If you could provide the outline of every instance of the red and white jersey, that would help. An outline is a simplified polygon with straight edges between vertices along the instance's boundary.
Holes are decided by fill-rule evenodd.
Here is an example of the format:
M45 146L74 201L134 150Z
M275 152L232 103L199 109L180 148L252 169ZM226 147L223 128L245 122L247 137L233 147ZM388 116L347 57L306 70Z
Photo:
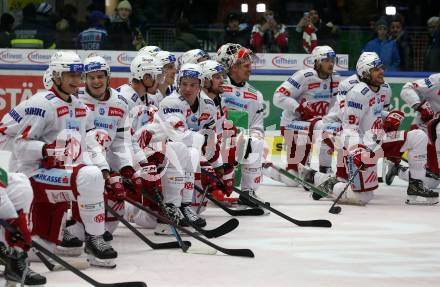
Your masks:
M117 88L116 87L116 91L123 97L124 97L128 104L128 108L130 112L135 106L142 104L142 102L140 96L132 87L132 86L128 84L124 84Z
M438 74L433 74L427 78L418 80L413 82L409 82L404 85L400 94L402 99L411 107L420 103L426 100L430 104L432 108L435 113L440 113L440 73L436 73ZM420 116L417 112L416 123L421 123Z
M89 111L88 107L75 96L71 96L69 101L65 101L58 96L52 91L44 91L36 94L27 100L21 103L4 116L0 124L2 139L2 146L13 153L10 163L11 171L16 171L24 173L30 177L34 171L40 167L40 162L43 156L42 152L44 144L52 144L55 140L69 142L69 152L66 156L64 164L70 166L75 166L82 163L90 164L91 160L88 156L87 152L89 146L93 146L97 142L91 143L90 139L94 140L94 136L86 138L86 132L94 130L94 123L93 114Z
M343 110L345 103L345 99L347 94L356 84L360 83L359 77L355 74L349 77L348 77L340 82L338 87L338 91L336 96L336 100L334 101L333 105L327 115L323 119L324 122L342 122Z
M101 169L110 169L118 171L125 166L133 166L129 144L131 135L128 118L128 105L126 99L119 94L116 90L110 88L110 94L108 99L103 101L97 100L87 93L86 88L81 88L78 94L78 98L90 109L94 116L94 125L96 129L96 138L103 148L103 151L106 155L106 160L95 164ZM96 155L90 154L93 158Z
M263 96L260 91L259 91L246 82L243 86L234 85L229 77L226 77L222 86L224 92L221 94L222 104L225 110L229 110L229 109L242 111L248 113L248 125L250 136L262 139L264 136L264 112L265 108Z
M301 114L294 111L298 108L299 104L305 101L309 102L314 110L318 115L323 116L327 114L334 101L334 100L340 80L340 76L336 74L331 75L326 79L319 78L317 71L311 67L307 69L299 70L282 83L276 90L273 96L273 102L276 107L283 109L281 121L281 126L285 126L290 122L296 120L301 120Z
M365 135L380 135L384 134L383 129L383 119L388 114L387 110L391 99L391 87L386 83L380 86L379 90L375 93L365 82L361 82L355 85L347 94L343 114L343 128L344 132L355 133L362 138Z

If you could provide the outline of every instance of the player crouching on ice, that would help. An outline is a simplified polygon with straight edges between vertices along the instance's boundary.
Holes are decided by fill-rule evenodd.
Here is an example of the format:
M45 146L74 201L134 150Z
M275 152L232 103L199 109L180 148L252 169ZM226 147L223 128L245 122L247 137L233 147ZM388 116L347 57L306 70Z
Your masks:
M373 192L378 188L377 161L379 157L400 158L403 151L408 151L408 158L410 174L409 184L407 190L407 204L434 204L438 202L438 193L428 189L424 186L422 181L425 175L427 136L422 130L398 131L400 125L404 118L403 113L396 110L389 112L385 110L390 100L389 85L384 83L384 67L377 54L370 54L364 57L360 57L356 67L357 73L361 82L357 84L348 92L343 113L343 129L339 144L345 146L346 153L343 163L338 162L338 166L344 164L347 170L348 177L353 176L358 168L360 172L355 176L350 190L346 193L347 203L367 204L373 197ZM329 178L308 168L303 168L302 174L309 182L317 184L327 192L337 195L342 191L346 183L340 181L333 177ZM423 197L425 201L417 201L418 197Z
M85 250L92 264L104 266L114 266L113 260L117 257L117 253L103 237L105 220L104 207L104 180L101 172L98 167L85 164L91 162L87 154L88 146L96 144L93 119L86 105L75 96L81 83L83 68L83 63L76 53L68 51L59 51L52 58L49 65L52 73L53 86L50 91L39 92L10 111L1 121L3 133L7 138L7 148L12 152L11 169L25 174L30 178L34 194L31 211L32 219L32 231L33 239L53 251L60 240L65 214L72 203L73 218L84 225L85 231Z

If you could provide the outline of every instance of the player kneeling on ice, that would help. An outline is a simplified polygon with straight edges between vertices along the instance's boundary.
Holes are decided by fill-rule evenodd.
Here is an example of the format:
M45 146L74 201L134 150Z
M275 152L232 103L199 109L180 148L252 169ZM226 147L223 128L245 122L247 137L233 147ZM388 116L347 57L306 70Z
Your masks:
M314 133L318 135L324 127L321 118L327 114L331 106L335 101L335 97L340 79L339 75L334 74L333 70L336 59L336 53L330 46L316 46L312 52L312 57L314 61L314 68L309 68L298 71L278 87L273 97L274 105L283 109L281 121L281 133L284 137L287 148L287 170L295 175L298 175L298 164L308 165L310 160L310 155ZM331 152L326 144L320 144L321 150L319 157L320 166L319 171L326 173L331 173ZM272 176L279 178L289 186L296 186L296 183L282 175L276 177L276 173ZM269 172L266 173L270 176Z
M60 239L66 212L72 202L72 215L75 220L83 224L85 229L85 250L92 264L107 266L114 266L113 259L117 257L117 253L103 237L105 220L104 207L104 180L101 172L98 167L85 164L91 162L87 154L88 146L96 144L94 129L93 117L86 105L75 96L81 83L83 64L77 53L66 51L60 51L53 56L49 64L52 74L53 88L49 91L39 92L10 111L2 120L3 133L8 139L7 148L12 152L11 165L11 170L22 172L30 177L34 193L34 198L31 209L32 221L32 234L35 240L53 250Z
M31 185L28 178L24 174L16 173L8 173L0 167L0 220L3 220L16 229L17 233L8 229L3 229L0 224L0 265L4 265L4 270L3 275L7 282L6 286L14 286L21 283L23 279L26 286L41 286L46 284L46 278L31 270L28 265L27 260L27 254L31 245L31 235L28 226L27 218L33 197L33 193Z
M227 76L222 86L223 90L221 97L227 120L231 120L234 116L233 122L237 127L241 127L246 136L242 136L240 141L233 136L230 140L224 142L227 146L227 151L232 158L224 162L231 163L234 159L241 164L241 185L242 191L247 193L248 196L258 199L256 192L260 184L262 174L262 170L264 143L264 126L263 122L264 114L264 101L261 92L256 89L248 83L252 69L253 60L255 56L250 50L238 44L232 43L228 43L221 46L217 52L217 56L216 60L221 63L227 72ZM240 196L238 203L254 207L257 205L244 196ZM232 127L225 121L225 126L233 132ZM236 149L236 155L232 155ZM239 124L240 120L244 123Z
M159 112L160 120L164 121L169 128L167 130L168 140L166 146L166 151L165 155L169 163L162 177L162 182L164 201L168 215L177 223L183 225L193 224L202 227L206 226L206 221L194 212L191 207L191 203L193 198L195 174L199 166L202 147L205 141L204 136L196 130L200 126L208 128L215 123L211 114L210 109L214 110L214 104L208 97L204 98L200 93L203 78L201 68L196 64L186 64L181 67L177 77L178 90L163 99L159 107ZM161 234L170 234L171 230L167 225L160 223L156 228L156 233ZM208 106L213 106L209 109Z
M388 92L389 86L385 83L383 78L384 72L383 65L379 57L373 53L365 57L361 57L356 67L361 83L355 85L347 94L343 117L343 131L341 141L347 152L343 163L338 163L338 165L344 164L349 178L356 174L356 170L361 170L354 178L348 197L353 199L360 204L367 204L373 197L373 191L378 188L377 159L381 157L394 158L399 158L404 151L408 151L409 159L410 178L407 190L407 204L434 204L438 202L438 193L424 187L422 180L425 175L427 136L422 130L402 131L398 130L404 118L403 113L395 110L390 112L386 111L386 107L389 102ZM344 189L334 177L326 180L319 174L305 169L303 173L305 177L324 188L328 192L341 192L334 189ZM418 197L423 197L425 201L417 201Z
M428 142L427 159L428 157L426 178L424 180L425 184L431 188L437 187L440 182L439 156L440 146L440 98L438 92L440 88L440 74L431 74L428 78L406 83L403 87L400 96L407 104L413 108L416 113L413 126L426 132L429 140ZM400 159L388 164L388 169L385 182L390 185L396 175L407 181L409 171L407 167L400 165Z

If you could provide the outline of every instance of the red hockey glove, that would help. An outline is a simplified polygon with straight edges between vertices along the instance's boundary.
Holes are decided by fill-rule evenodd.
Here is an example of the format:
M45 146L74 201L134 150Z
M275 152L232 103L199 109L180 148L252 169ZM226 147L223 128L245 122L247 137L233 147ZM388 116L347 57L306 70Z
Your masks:
M375 159L374 160L375 155L376 154L364 145L360 144L355 147L351 149L349 157L350 156L351 156L356 167L361 169L359 170L365 170L370 167L375 166L377 163Z
M121 176L119 174L115 173L111 175L111 177L105 180L105 189L107 194L107 198L113 201L121 201L125 198L126 194L125 189L123 185Z
M145 129L144 129L139 137L138 142L138 143L141 148L141 149L145 149L149 144L152 138L152 133Z
M317 116L316 112L313 110L310 103L306 101L302 101L296 109L295 112L297 112L301 114L302 120L308 120L313 118Z
M426 122L430 120L434 117L434 112L431 106L428 101L424 101L418 105L414 106L414 109L418 112L420 113L421 120L424 122Z
M28 229L26 216L22 210L19 210L17 218L9 219L7 221L8 223L17 229L17 232L12 232L6 229L5 234L5 238L9 245L13 247L17 246L26 251L31 247L32 241L31 235Z
M388 132L397 131L399 128L401 123L404 119L404 113L400 111L394 110L395 111L391 111L387 116L384 121L383 127L386 132Z
M124 166L124 167L120 169L120 175L126 179L131 179L133 176L135 172L134 168L131 166Z
M54 141L53 143L44 145L42 151L43 158L42 161L42 166L47 169L54 168L63 168L66 162L75 162L81 154L81 146L79 142L75 139L70 139L66 141L59 140L61 141Z

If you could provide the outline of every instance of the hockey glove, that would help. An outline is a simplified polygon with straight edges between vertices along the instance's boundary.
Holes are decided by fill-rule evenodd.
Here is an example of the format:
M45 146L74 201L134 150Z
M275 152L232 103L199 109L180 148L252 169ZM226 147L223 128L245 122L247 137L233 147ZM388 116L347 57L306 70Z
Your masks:
M107 196L107 198L113 201L121 201L125 198L126 194L125 189L123 185L121 176L119 174L115 173L111 175L111 177L105 180L105 188Z
M401 123L404 119L404 115L403 112L396 110L392 111L391 111L387 116L384 121L383 127L386 132L390 132L397 131L399 128Z
M425 101L423 101L423 102L417 105L413 106L413 107L416 111L420 113L421 120L424 122L426 122L430 120L434 117L434 112L429 102Z
M350 154L349 156L352 157L353 163L354 161L355 166L361 170L365 170L370 167L375 166L377 163L375 158L374 160L375 154L371 149L370 149L364 145L360 144L351 149Z
M6 229L5 233L5 237L8 244L12 247L19 247L25 251L29 250L32 243L31 235L28 229L27 224L26 216L22 210L19 210L17 218L9 219L7 221L9 224L16 228L17 232L12 232Z
M297 112L301 114L302 121L303 120L308 120L313 118L317 116L317 114L313 109L310 103L306 101L302 101L296 109L295 112Z

